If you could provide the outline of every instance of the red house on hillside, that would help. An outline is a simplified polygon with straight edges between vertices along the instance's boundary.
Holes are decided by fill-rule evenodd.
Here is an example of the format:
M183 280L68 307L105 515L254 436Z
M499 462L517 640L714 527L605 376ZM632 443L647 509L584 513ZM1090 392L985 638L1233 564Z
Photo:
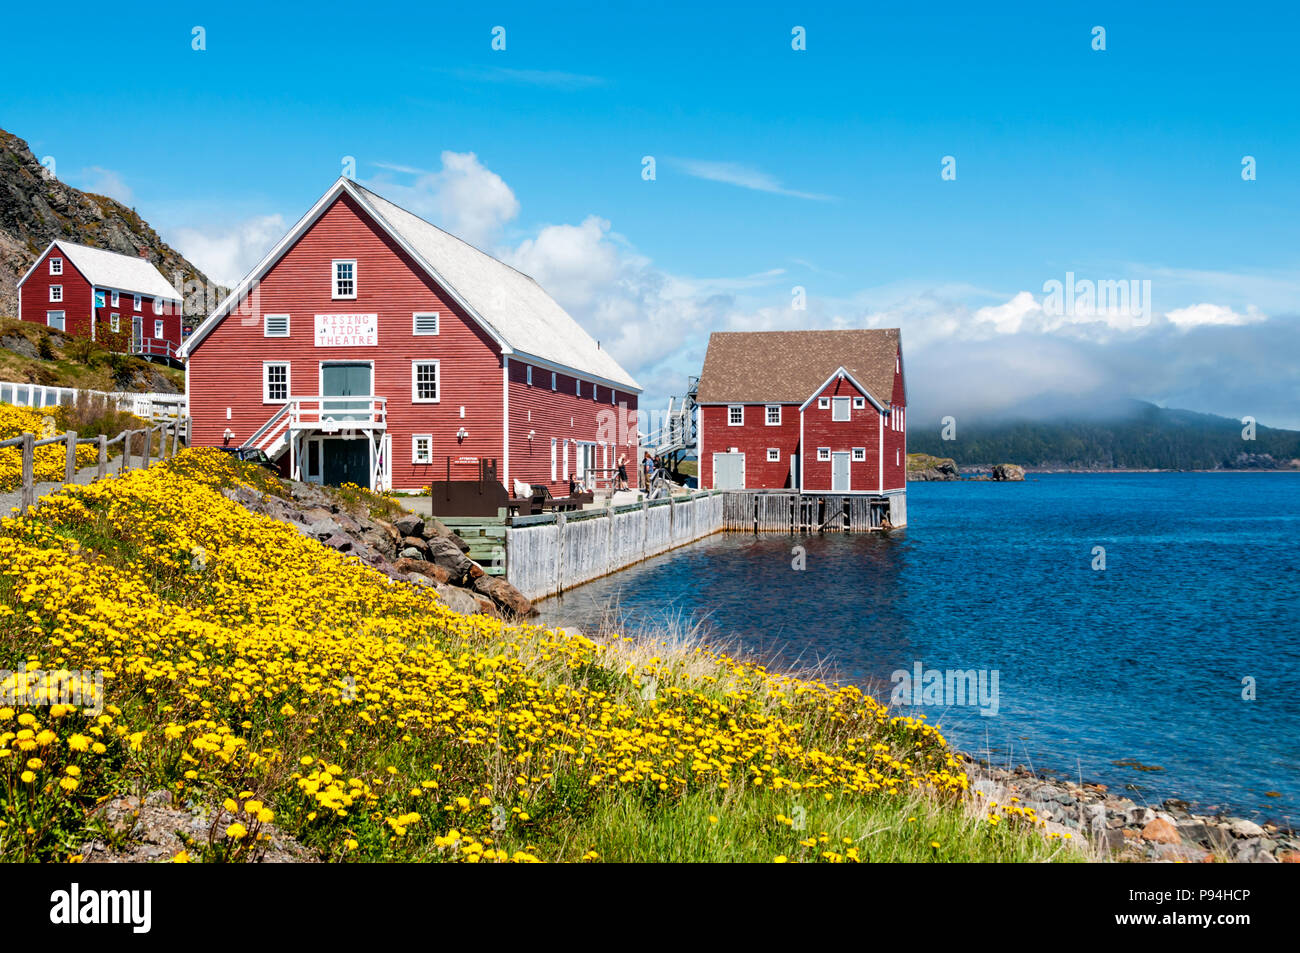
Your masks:
M591 485L626 454L630 475L637 461L637 382L532 279L346 178L339 178L184 344L193 444L255 447L266 451L290 475L313 482L352 482L378 489L418 489L440 481L482 480L488 471L500 486L513 490L514 483L546 484L554 495L567 495L570 475Z
M858 329L817 331L725 332L712 333L698 387L700 484L706 489L792 489L812 493L900 497L891 518L897 527L905 520L906 462L906 396L899 329Z
M113 349L146 356L176 358L182 342L183 301L155 266L142 257L121 254L61 240L53 240L19 282L19 319L41 324L71 335L89 336Z

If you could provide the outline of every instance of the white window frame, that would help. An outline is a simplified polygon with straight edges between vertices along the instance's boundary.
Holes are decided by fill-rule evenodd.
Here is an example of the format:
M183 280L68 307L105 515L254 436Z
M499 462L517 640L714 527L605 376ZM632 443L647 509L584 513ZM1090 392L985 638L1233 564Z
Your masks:
M112 289L109 294L110 298L110 307L120 307L120 292Z
M851 402L849 397L835 397L832 401L832 422L846 422L851 420ZM843 408L844 416L838 416L839 408Z
M526 386L531 387L533 386L533 369L532 365L526 365Z
M830 409L830 397L818 397L818 409Z
M61 276L63 273L63 259L59 257L51 257L49 260L49 275L54 276Z
M434 336L440 334L440 312L413 312L412 317L412 333L416 336ZM433 330L421 330L419 326L419 320L422 318L433 318Z
M262 377L263 389L263 404L283 405L288 402L291 391L291 366L289 361L262 361L263 371ZM270 393L269 369L273 367L284 367L284 381L285 395L283 399L271 398Z
M133 294L133 307L134 311L142 311L142 296L139 294Z
M110 330L115 333L120 332L120 313L112 313L110 316Z
M617 404L617 390L611 387L610 390L610 402L612 406Z
M592 388L592 398L594 402L599 402L599 385L593 383Z
M56 329L62 332L66 332L66 311L62 310L51 310L46 312L47 320L47 327L55 328L56 326L52 323L53 315L59 315L59 325Z
M164 328L164 321L160 319L154 319L154 339L161 339L165 337Z
M767 453L766 458L768 462L779 462L781 458L780 449L778 448L767 448Z
M334 259L331 265L331 300L356 300L358 291L358 268L356 259ZM345 294L339 294L339 275L338 270L340 265L351 265L351 293Z
M581 379L575 378L575 386L576 388L575 393L577 397L582 397L582 383Z
M263 332L265 338L286 338L290 336L291 330L291 319L289 314L268 313L263 316ZM270 326L271 319L278 319L283 317L284 323L284 329L283 333L272 333Z
M412 464L419 465L431 464L433 461L433 439L432 434L412 434ZM421 453L420 446L421 441L428 441L423 454Z
M853 399L853 409L861 409L865 408L865 397L859 396L855 396Z
M821 462L828 462L831 458L831 451L829 447L817 447L817 459Z
M744 426L744 404L731 404L727 406L727 418L728 426ZM733 420L733 412L739 412L739 420Z
M558 460L558 439L553 436L550 440L550 461L551 483L558 482L557 476Z
M782 408L780 404L769 404L765 406L765 425L770 426L780 426L782 418ZM772 420L772 414L774 410L777 418Z
M851 459L854 462L864 462L866 458L865 453L866 455L865 447L853 447Z
M49 285L49 303L63 303L63 287L60 283L59 285Z
M411 395L412 403L428 404L441 402L441 387L442 379L439 359L418 359L412 360L411 377ZM419 388L418 374L420 366L433 365L435 378L434 380L435 396L431 398L418 396Z
M901 465L901 450L896 447L896 466Z
M551 389L553 392L557 390L558 378L557 373L553 371L551 374Z

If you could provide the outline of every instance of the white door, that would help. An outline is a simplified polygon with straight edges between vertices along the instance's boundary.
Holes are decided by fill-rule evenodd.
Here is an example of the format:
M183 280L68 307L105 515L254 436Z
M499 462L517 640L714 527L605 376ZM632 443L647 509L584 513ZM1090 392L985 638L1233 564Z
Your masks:
M713 489L743 489L745 485L745 462L743 453L724 453L718 452L713 455Z
M844 452L832 453L832 492L848 492L850 488L850 453Z

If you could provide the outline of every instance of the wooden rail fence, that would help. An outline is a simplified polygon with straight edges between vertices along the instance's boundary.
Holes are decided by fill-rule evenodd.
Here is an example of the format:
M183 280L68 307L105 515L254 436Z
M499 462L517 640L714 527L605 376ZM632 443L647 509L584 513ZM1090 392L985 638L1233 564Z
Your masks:
M128 429L110 439L103 435L82 438L74 431L38 440L35 434L29 432L0 442L0 448L21 447L21 474L19 515L24 514L36 504L34 471L35 467L35 448L58 444L66 445L66 460L63 480L48 481L62 486L74 481L77 473L76 451L79 446L94 444L98 449L95 480L105 478L110 472L110 448L122 444L122 454L115 464L118 473L124 473L131 465L132 450L139 444L140 467L148 467L153 461L153 437L156 432L160 435L158 461L173 456L181 449L182 434L188 428L188 418L181 419L141 429Z

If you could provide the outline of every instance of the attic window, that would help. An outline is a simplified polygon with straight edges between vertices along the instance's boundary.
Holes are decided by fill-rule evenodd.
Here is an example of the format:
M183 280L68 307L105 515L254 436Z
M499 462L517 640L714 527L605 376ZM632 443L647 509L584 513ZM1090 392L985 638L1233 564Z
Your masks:
M439 334L439 314L435 312L421 313L413 313L413 334L419 336Z
M818 409L829 409L830 405L830 398L826 397L820 397L818 400Z
M142 309L142 296L139 294L135 294L133 297L133 302L134 310L139 311Z
M265 314L264 319L264 337L290 337L290 316L286 314Z
M832 421L846 421L850 420L850 398L846 397L836 397L833 399L832 416Z
M853 407L856 409L863 409L865 406L865 397L858 396L853 398Z
M120 305L120 292L116 291L111 291L110 293L111 307L117 307ZM103 307L102 300L98 303L98 306ZM102 291L100 295L102 299Z
M337 299L355 299L357 295L357 261L353 260L333 260L332 265L333 278L332 285L332 298Z
M63 271L63 258L51 258L49 261L49 275L62 275Z

